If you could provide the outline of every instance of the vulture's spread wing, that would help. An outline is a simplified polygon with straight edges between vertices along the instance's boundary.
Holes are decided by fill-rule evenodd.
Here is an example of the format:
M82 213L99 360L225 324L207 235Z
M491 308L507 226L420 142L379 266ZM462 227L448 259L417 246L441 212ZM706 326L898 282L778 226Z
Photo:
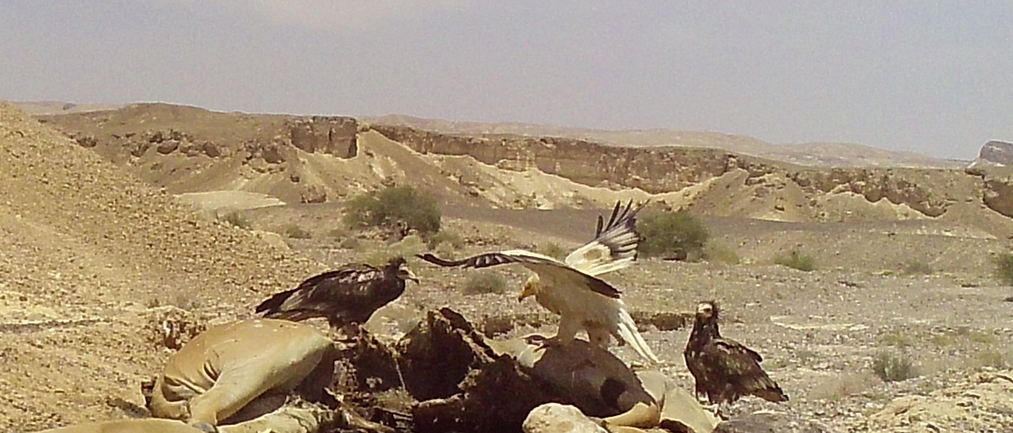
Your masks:
M634 207L631 199L621 210L621 202L617 201L607 225L600 214L598 218L595 238L588 243L576 249L565 258L565 262L570 266L589 275L598 275L627 267L637 258L637 250L640 238L635 228L637 214L647 203L646 201Z
M551 257L524 250L508 250L504 251L485 253L459 260L443 260L429 253L416 256L426 261L444 267L482 268L506 264L520 264L537 273L544 279L560 282L564 281L568 283L567 286L576 289L587 289L611 298L620 298L620 292L608 283L591 275L587 274Z

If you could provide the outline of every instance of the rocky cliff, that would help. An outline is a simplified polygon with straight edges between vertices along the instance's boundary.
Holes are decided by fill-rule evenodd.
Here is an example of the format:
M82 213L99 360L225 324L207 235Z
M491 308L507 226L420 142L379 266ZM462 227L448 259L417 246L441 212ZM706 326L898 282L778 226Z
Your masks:
M745 171L744 185L770 183L779 188L778 179L789 182L810 197L823 194L850 193L864 197L868 202L878 202L883 199L896 205L905 205L926 216L934 217L942 215L951 204L973 201L981 202L987 190L981 179L953 169L881 168L824 168L806 167L749 156L733 154L719 149L683 147L627 147L609 146L577 139L546 137L539 138L511 135L485 135L477 136L444 134L391 125L371 125L372 129L423 154L469 155L481 162L510 170L533 168L591 186L616 186L641 189L654 194L678 191L737 170ZM998 206L995 210L1007 216L1013 216L1013 210ZM997 191L1006 187L1007 183L997 182L988 188Z
M991 140L984 144L979 153L978 160L980 161L1003 166L1013 165L1013 143L995 140Z

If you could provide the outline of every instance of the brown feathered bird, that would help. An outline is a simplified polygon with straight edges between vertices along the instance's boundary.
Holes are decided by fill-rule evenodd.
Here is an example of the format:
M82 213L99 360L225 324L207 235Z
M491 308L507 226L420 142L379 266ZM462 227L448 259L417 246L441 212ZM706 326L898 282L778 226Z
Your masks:
M694 326L684 351L685 363L695 379L695 389L697 396L706 395L710 404L731 403L746 395L753 395L772 402L781 402L789 400L777 383L769 377L760 365L762 358L758 353L733 340L721 337L719 330L719 306L714 300L699 303L696 313Z
M332 327L336 329L343 328L346 333L357 332L358 325L366 322L376 310L393 301L402 295L406 287L406 280L419 281L413 271L408 267L405 259L399 256L391 259L387 264L379 268L367 264L355 263L346 264L337 269L319 274L304 281L297 287L274 295L260 303L255 309L255 313L262 313L264 317L300 321L317 317L326 318Z

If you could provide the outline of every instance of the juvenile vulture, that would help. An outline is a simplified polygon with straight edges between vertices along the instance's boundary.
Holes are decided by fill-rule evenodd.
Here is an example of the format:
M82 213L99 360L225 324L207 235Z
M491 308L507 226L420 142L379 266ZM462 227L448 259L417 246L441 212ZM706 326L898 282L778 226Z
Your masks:
M772 402L781 402L789 400L776 382L770 378L760 365L762 358L758 353L733 340L721 337L718 326L719 314L719 306L714 300L698 303L694 326L684 351L684 355L687 367L695 379L695 391L698 396L706 395L710 404L731 403L746 395L753 395Z
M262 313L263 317L299 321L317 317L326 318L334 329L344 328L346 334L357 331L357 325L365 323L376 310L401 296L406 286L406 280L419 281L402 256L391 259L385 266L379 268L365 264L355 263L346 264L337 269L319 274L304 281L297 287L274 295L260 303L255 309L256 313Z
M482 268L506 264L519 264L534 272L525 283L518 301L532 295L541 306L560 316L559 330L556 336L543 341L541 345L560 345L570 343L580 330L585 330L591 343L607 350L611 336L630 345L638 354L652 363L660 362L640 335L620 296L620 291L596 276L601 274L628 267L636 260L640 235L635 231L636 215L647 202L635 206L631 200L623 209L617 201L607 225L599 215L594 239L570 253L563 261L544 255L520 249L486 253L456 261L445 260L428 253L417 256L428 262L447 267Z

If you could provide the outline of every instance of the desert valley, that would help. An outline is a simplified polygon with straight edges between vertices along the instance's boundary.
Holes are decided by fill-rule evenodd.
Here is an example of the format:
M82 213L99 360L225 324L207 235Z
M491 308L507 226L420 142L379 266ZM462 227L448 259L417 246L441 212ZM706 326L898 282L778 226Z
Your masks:
M700 256L683 261L648 256L604 278L619 288L645 338L664 363L662 371L689 391L693 383L682 354L697 301L717 299L724 309L722 332L763 354L763 366L792 399L780 404L747 397L728 408L732 415L756 417L757 432L1013 432L1013 288L1000 274L1013 237L1013 143L985 142L976 161L957 161L841 143L773 144L750 137L690 130L606 131L532 125L455 122L399 116L366 117L300 116L215 112L196 107L155 103L103 106L34 102L0 102L0 326L0 431L22 433L87 421L139 416L126 408L144 403L138 388L195 329L251 316L258 302L319 272L356 260L375 264L391 254L405 254L422 282L376 313L364 327L381 341L396 341L434 310L449 306L489 336L512 336L536 330L554 331L556 318L533 302L516 302L527 271L515 265L479 272L504 276L491 287L475 287L474 270L439 269L413 257L428 250L458 258L486 251L515 248L546 252L569 251L594 237L595 220L617 202L650 200L649 212L688 211L709 233ZM380 229L349 229L342 211L354 197L393 186L409 186L435 200L443 216L438 237L392 237ZM613 349L627 362L638 358L626 345Z

